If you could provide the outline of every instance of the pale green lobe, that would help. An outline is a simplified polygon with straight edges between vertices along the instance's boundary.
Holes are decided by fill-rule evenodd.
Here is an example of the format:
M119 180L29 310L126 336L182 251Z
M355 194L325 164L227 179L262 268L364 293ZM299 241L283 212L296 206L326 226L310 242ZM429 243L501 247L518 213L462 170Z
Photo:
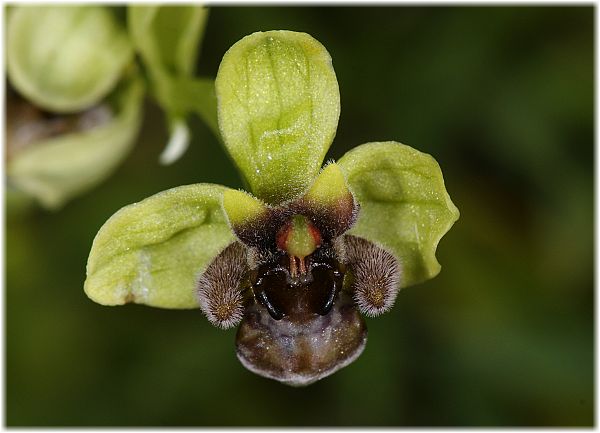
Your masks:
M267 206L261 201L253 197L249 194L243 191L228 189L223 193L223 207L232 226L234 227L252 223L265 214L267 210Z
M104 305L119 305L131 302L156 307L182 309L199 307L195 294L195 286L198 277L219 253L236 239L228 226L221 204L224 187L210 184L195 184L175 188L159 193L140 202L124 207L112 216L102 227L94 240L88 260L85 292L94 301Z
M112 173L133 147L140 127L142 114L143 84L141 80L134 76L122 83L105 103L114 111L113 117L108 123L80 132L73 132L37 142L14 155L7 163L7 173L10 183L19 189L36 198L44 206L51 209L61 207L70 199L88 190L99 183Z
M88 108L98 102L114 88L125 68L133 60L133 48L126 31L122 28L109 8L96 6L64 6L16 6L8 18L7 34L7 66L9 79L15 88L34 103L47 110L58 112L74 112Z
M335 163L331 163L325 166L314 182L306 193L304 197L308 201L317 205L322 205L326 206L335 204L340 200L346 198L350 193L343 173L339 165Z
M392 253L400 263L401 271L400 288L425 281L437 275L442 268L434 255L439 241L459 217L459 212L452 202L445 188L441 170L433 157L402 144L394 142L377 142L362 145L348 152L338 162L346 176L349 186L360 206L360 211L357 223L348 233L368 240L382 247Z
M308 34L285 31L257 32L244 38L232 46L223 57L215 82L218 108L219 127L226 147L255 195L269 203L276 204L299 195L310 185L318 173L325 155L335 135L340 111L340 99L338 86L330 55L322 45Z

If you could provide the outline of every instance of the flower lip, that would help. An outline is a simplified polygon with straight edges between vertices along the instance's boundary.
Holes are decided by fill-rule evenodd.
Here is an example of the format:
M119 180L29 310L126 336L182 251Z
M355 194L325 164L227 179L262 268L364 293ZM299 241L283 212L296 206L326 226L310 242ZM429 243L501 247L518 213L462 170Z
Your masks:
M366 324L346 292L339 292L330 312L325 315L316 314L303 316L291 315L278 320L273 319L266 311L265 307L257 303L246 308L245 315L236 337L236 348L237 356L244 366L255 373L290 385L301 386L310 384L333 373L354 361L362 352L366 343L367 335Z

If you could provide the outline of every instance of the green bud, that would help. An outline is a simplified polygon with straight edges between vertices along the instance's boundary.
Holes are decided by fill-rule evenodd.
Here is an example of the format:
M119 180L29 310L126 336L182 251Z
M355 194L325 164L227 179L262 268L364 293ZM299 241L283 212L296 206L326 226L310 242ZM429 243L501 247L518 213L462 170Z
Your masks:
M172 77L189 77L193 75L201 41L209 11L202 6L151 6L133 5L128 7L128 27L137 50L141 56L145 66L149 69L151 77L159 88Z
M88 108L103 99L117 84L126 66L133 58L133 50L125 29L120 26L109 7L94 6L19 6L10 12L7 29L7 65L9 79L16 89L33 102L46 110L57 112L74 112Z

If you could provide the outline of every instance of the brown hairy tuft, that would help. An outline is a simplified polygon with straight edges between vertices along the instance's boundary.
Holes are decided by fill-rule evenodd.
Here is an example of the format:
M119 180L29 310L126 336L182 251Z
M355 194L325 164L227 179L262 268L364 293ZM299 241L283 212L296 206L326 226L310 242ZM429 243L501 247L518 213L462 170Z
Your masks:
M218 255L198 279L196 293L202 311L213 325L225 329L237 326L243 317L243 305L240 284L248 269L246 254L246 249L240 242L235 242Z
M399 289L400 275L400 267L398 262L392 254L364 239L349 235L344 236L345 244L346 260L352 271L354 279L352 286L354 294L354 299L362 313L370 317L378 316L388 311L393 305Z

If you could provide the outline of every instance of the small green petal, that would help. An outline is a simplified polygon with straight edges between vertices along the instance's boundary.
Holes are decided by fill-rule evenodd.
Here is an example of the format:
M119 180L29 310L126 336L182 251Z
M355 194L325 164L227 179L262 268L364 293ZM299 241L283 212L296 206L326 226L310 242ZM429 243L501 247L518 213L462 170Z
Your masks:
M366 239L388 250L399 260L401 267L401 277L400 288L425 281L437 275L442 268L434 255L439 241L459 217L459 212L452 202L445 188L441 170L433 157L402 144L394 142L380 142L361 145L347 153L337 162L345 173L350 188L361 207L357 223L348 233Z
M10 81L22 94L44 109L57 112L71 112L83 110L97 103L115 87L126 66L133 58L133 49L126 32L119 24L109 7L83 6L18 6L10 13L7 30L7 67Z
M39 141L17 153L7 162L7 172L9 180L15 187L35 197L47 208L58 208L71 198L88 190L102 181L114 170L127 155L133 146L141 124L143 89L143 84L139 78L133 77L121 85L106 102L114 111L114 118L107 123L81 132L74 132Z
M312 203L325 206L329 206L333 205L342 199L346 199L350 192L346 183L343 172L338 164L332 163L325 166L313 184L304 196L305 199Z
M131 302L165 308L199 308L195 293L196 279L219 253L235 239L228 225L221 206L222 195L225 187L209 184L196 184L175 188L159 193L140 202L125 207L113 215L102 227L94 240L88 260L85 292L94 301L104 305L119 305Z
M319 171L324 157L335 135L340 111L340 101L338 85L329 54L323 46L308 34L285 31L257 32L234 44L223 57L215 82L218 106L219 125L226 147L255 195L271 204L275 204L297 196L310 185Z
M265 204L259 200L253 197L249 194L243 191L229 189L223 193L223 206L225 211L232 226L237 227L248 224L265 215L267 208Z

